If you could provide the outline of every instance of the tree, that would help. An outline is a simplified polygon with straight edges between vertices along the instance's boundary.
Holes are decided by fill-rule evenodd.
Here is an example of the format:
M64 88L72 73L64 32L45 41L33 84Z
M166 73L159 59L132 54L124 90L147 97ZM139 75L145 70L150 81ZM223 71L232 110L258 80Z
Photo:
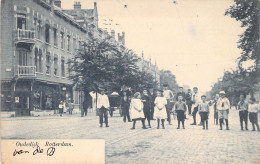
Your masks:
M161 70L160 73L160 82L161 88L162 88L164 84L168 84L170 90L174 91L176 94L178 90L178 83L177 85L175 74L174 76L170 70Z
M226 10L225 15L228 15L236 19L236 20L241 22L241 27L245 29L244 33L240 35L240 38L238 42L238 48L242 49L242 53L240 57L239 58L238 66L242 75L248 72L253 75L248 76L253 78L252 79L256 79L253 81L259 82L260 72L260 66L259 62L260 58L260 24L260 4L259 0L234 0L235 4L233 4L230 8ZM253 61L254 64L250 67L249 68L245 68L243 67L243 63L247 61Z

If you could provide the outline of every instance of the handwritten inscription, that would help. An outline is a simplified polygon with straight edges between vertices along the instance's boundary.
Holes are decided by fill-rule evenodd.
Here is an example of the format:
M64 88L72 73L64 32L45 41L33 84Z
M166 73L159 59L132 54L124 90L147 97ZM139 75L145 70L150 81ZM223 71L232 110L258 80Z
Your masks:
M49 147L46 152L47 154L47 156L53 156L55 152L55 148L53 147ZM13 156L16 156L18 154L25 154L30 152L26 150L21 150L17 151L16 148L13 153ZM40 154L40 153L44 153L44 149L41 149L38 145L37 148L33 151L33 155Z

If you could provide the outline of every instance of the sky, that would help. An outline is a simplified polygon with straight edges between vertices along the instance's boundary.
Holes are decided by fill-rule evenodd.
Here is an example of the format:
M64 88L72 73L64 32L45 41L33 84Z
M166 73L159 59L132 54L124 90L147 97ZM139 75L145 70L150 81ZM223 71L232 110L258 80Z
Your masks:
M244 33L240 25L236 20L224 15L226 9L233 4L233 0L96 0L99 17L99 28L105 28L109 31L113 29L118 33L125 32L126 38L126 47L135 51L139 56L143 52L146 59L151 58L153 63L157 62L159 69L169 70L174 74L179 85L189 85L191 88L197 86L200 91L209 91L211 87L223 74L225 70L235 69L237 65L235 60L240 56L241 50L237 48L238 35ZM78 0L81 4L83 8L93 8L94 0ZM62 8L67 9L73 8L74 1L68 0L62 0Z

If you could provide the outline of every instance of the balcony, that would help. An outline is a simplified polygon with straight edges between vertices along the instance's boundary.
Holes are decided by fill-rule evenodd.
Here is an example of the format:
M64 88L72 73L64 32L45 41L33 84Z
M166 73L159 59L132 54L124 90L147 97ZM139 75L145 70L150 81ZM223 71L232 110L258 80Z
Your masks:
M35 78L36 76L36 66L21 66L19 65L15 67L15 76L19 78Z
M35 43L35 31L30 30L18 29L15 32L15 43L18 44L29 44L31 45Z

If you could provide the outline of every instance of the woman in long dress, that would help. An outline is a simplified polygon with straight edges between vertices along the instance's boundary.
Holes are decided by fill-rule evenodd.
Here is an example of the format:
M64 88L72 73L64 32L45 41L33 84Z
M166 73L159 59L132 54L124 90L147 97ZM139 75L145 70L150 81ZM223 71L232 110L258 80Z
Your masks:
M145 119L144 113L143 110L143 104L141 100L141 94L138 92L137 91L134 95L132 101L131 99L130 108L130 112L133 123L133 127L130 129L135 129L135 125L137 120L141 120L143 127L141 128L146 129L147 129L144 123Z
M150 121L152 117L151 106L151 98L148 94L148 92L145 88L143 91L142 100L144 106L143 108L145 119L147 119L149 128L151 128L151 126Z
M154 102L155 105L154 110L154 116L157 120L158 125L157 128L158 130L160 126L160 119L162 123L162 128L165 129L164 124L165 119L167 119L167 114L165 105L167 104L167 101L165 97L162 97L162 95L161 91L157 91L157 96Z

